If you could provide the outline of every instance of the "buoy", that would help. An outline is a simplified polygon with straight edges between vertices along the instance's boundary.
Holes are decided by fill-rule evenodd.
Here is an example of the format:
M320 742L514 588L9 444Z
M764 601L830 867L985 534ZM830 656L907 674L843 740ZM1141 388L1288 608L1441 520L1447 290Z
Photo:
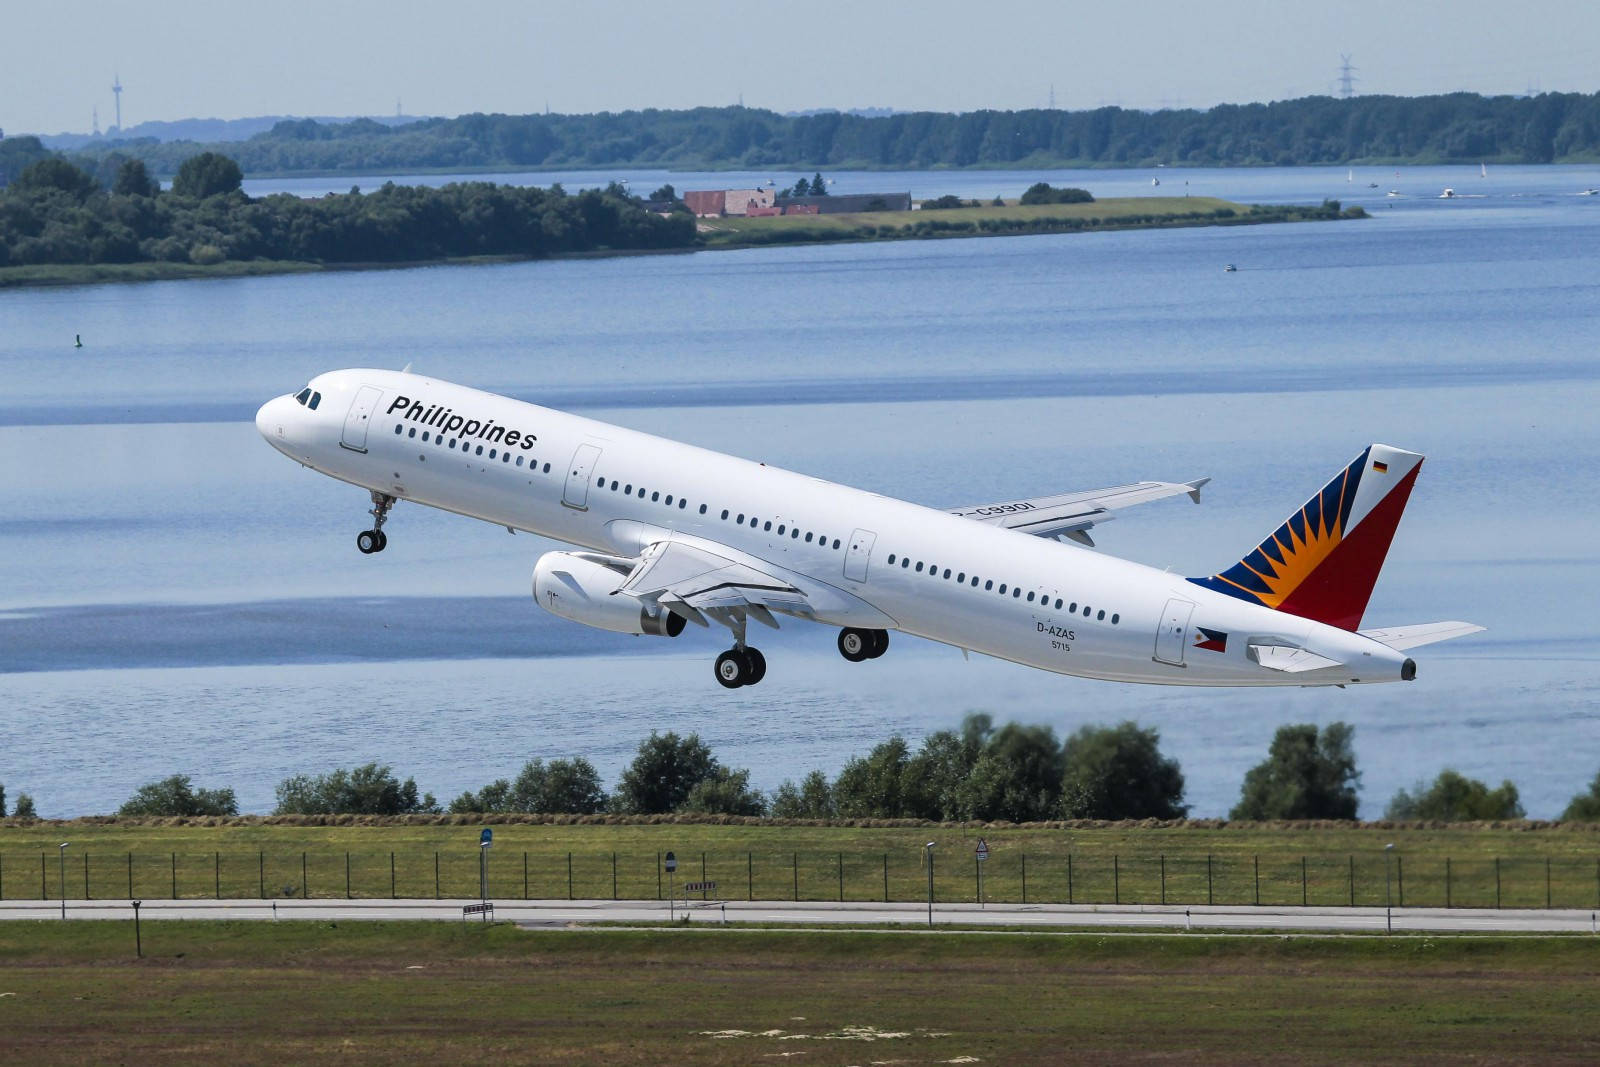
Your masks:
M75 347L80 349L84 346L81 340L81 334L75 334Z

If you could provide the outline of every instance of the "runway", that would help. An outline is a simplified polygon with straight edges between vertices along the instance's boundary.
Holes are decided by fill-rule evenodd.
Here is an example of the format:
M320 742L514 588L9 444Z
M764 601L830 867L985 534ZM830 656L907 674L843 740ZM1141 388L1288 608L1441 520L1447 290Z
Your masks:
M1176 931L1369 934L1387 931L1385 908L1298 908L1215 906L996 904L934 904L933 927L1003 927L1027 929L1075 928L1156 932ZM595 924L656 924L687 915L690 925L761 924L928 929L926 903L690 901L690 907L658 901L564 900L494 900L494 920L534 928L581 928ZM231 900L145 900L140 918L151 920L303 921L404 920L463 921L463 908L476 900ZM1394 908L1391 919L1393 932L1473 934L1541 933L1596 934L1600 917L1592 910ZM134 915L129 901L78 901L67 901L66 918L84 920L128 920ZM60 920L60 901L0 901L0 920Z

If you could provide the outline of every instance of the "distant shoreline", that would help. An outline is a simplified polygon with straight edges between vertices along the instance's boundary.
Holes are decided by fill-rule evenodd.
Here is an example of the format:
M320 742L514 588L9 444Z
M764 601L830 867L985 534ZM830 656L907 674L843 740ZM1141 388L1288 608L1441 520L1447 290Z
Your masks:
M1141 229L1163 229L1247 225L1360 218L1367 215L1359 206L1337 212L1324 207L1244 205L1214 198L1108 198L1087 204L1026 207L1014 204L941 210L759 218L724 218L703 220L700 227L703 244L687 248L653 249L600 249L543 256L495 255L404 261L334 263L274 260L232 260L210 265L168 262L49 264L0 268L0 290L34 287L248 277L300 273L403 269L737 250L777 246L1017 236Z

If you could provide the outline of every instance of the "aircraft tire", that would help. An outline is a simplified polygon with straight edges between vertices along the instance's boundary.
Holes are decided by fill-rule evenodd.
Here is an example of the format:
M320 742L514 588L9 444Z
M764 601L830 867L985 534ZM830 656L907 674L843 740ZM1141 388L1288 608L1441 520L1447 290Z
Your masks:
M765 677L767 665L763 654L756 648L747 646L744 650L745 657L749 670L745 685L756 685Z
M850 662L861 662L871 657L875 644L871 631L850 627L841 630L837 640L838 649L843 657Z
M381 532L368 530L359 533L357 539L358 550L363 554L369 555L382 550Z
M720 654L715 661L714 672L718 682L725 688L735 689L747 684L746 680L749 673L748 666L737 650L731 649Z
M889 636L887 630L874 630L870 632L873 639L872 648L868 658L875 659L881 657L887 650L889 646Z

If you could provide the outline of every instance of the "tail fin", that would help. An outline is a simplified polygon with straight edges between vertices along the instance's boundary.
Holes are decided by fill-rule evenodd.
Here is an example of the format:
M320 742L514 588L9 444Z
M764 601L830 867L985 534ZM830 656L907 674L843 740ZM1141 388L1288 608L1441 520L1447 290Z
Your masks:
M1350 630L1357 630L1424 457L1419 454L1373 443L1245 558L1217 576L1189 579L1199 585L1263 606Z

